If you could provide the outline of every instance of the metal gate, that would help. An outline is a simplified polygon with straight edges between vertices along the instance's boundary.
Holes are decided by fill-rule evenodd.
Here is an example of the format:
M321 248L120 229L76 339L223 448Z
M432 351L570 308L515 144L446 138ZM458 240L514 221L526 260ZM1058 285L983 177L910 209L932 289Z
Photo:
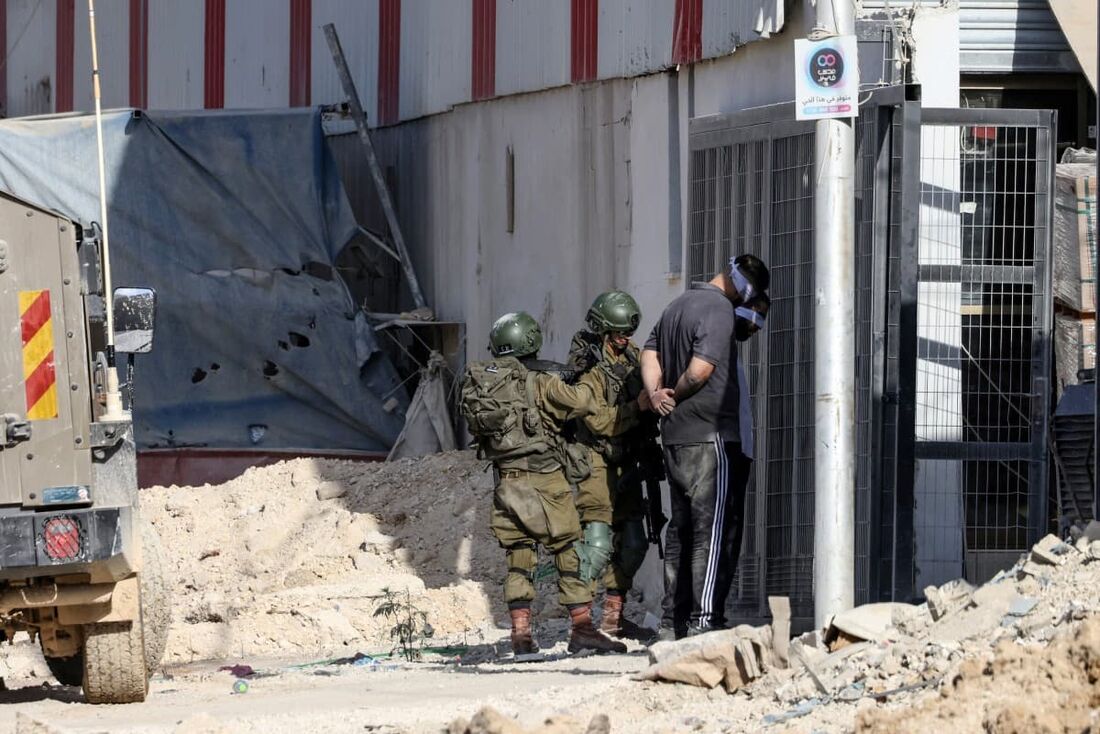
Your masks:
M767 595L789 596L795 625L810 625L814 614L812 581L814 508L813 463L814 415L813 188L814 123L793 121L793 105L779 105L693 121L691 135L691 197L688 270L691 280L708 280L736 252L759 255L770 266L772 300L767 329L744 345L757 435L755 468L747 490L745 542L728 614L732 620L755 620L765 617ZM882 399L898 382L886 372L898 362L886 346L896 340L901 311L896 297L888 309L889 283L899 280L898 255L890 253L891 236L899 237L903 224L890 222L908 208L901 204L901 165L906 126L904 88L892 88L871 94L860 117L857 140L856 202L857 232L857 402L857 594L861 603L887 596L894 576L892 551L894 528L893 496L872 489L893 482L893 463L881 458L896 456L897 402Z
M917 589L961 576L982 581L1008 565L1041 536L1047 524L1047 483L1046 435L1050 392L1051 274L1049 269L1054 158L1053 112L975 109L926 109L922 112L919 251L914 499Z
M935 551L950 512L928 501L945 461L958 464L958 517L973 518L956 549L966 548L966 575L977 579L1038 531L1045 494L1045 411L1040 405L1049 368L1041 346L1049 328L1047 269L1050 198L1049 119L995 110L921 110L917 88L891 87L867 95L857 125L856 216L856 369L857 373L856 602L911 598L928 577L928 551ZM691 121L689 280L708 280L737 252L758 254L770 267L772 305L767 329L743 346L753 403L757 455L747 493L745 540L728 616L737 622L765 619L767 595L790 596L795 626L812 624L814 489L813 123L794 121L793 105L780 105ZM993 135L971 119L978 118L1003 135L1026 128L1013 154L1002 136L988 172L961 149L950 161L934 146L948 126L973 128L972 135ZM975 206L985 225L959 222L956 259L946 262L939 251L950 241L941 213L949 204L961 214L981 191L989 203ZM1026 510L1028 521L1012 523L994 513L997 480L1024 474L1012 487L1013 510ZM957 409L949 420L942 409L944 383L929 379L953 358L959 371ZM959 350L944 351L940 322L954 324ZM974 413L966 425L984 438L934 426L961 418ZM1011 408L1030 416L1027 428L1002 418ZM977 364L961 378L963 348L971 349ZM949 282L960 294L955 302L934 299ZM1015 350L1005 365L994 358L997 346ZM1020 220L1006 215L1008 203L1018 215L1026 205L1033 214ZM1019 181L1009 190L1005 174L1013 164ZM963 574L963 554L958 553L956 577Z

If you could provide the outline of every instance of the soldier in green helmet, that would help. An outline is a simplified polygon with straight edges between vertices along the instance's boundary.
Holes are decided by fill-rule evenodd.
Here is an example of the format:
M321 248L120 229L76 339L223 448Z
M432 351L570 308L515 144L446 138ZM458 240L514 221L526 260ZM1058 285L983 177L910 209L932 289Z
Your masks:
M648 407L648 398L640 398L633 407L602 410L588 385L571 386L546 370L536 357L543 341L540 326L530 315L522 312L505 314L495 322L490 332L491 360L472 363L467 368L461 391L461 407L478 447L479 456L492 461L497 476L490 527L506 553L508 568L504 591L512 622L512 648L517 656L537 651L531 632L531 603L535 597L534 577L539 544L552 553L558 573L559 600L569 609L572 624L569 651L625 652L625 646L598 631L591 620L592 589L581 576L581 561L577 546L582 534L570 484L581 481L589 472L586 451L565 441L561 429L570 420L602 413L602 419L615 426L641 407Z
M655 416L635 409L640 395L646 394L641 378L638 348L631 340L642 315L636 301L626 292L612 291L599 294L586 315L587 330L580 330L572 339L569 366L583 373L578 384L589 386L603 410L577 420L576 439L590 449L591 474L577 485L577 506L582 528L582 575L594 585L602 578L606 591L600 630L614 637L647 640L655 635L624 617L624 599L648 551L651 538L659 538L660 526L645 529L649 499L654 500L661 520L658 483L663 477L661 452L656 442L657 428ZM617 421L609 421L607 411L617 408L621 411ZM643 482L648 486L653 498L643 498Z

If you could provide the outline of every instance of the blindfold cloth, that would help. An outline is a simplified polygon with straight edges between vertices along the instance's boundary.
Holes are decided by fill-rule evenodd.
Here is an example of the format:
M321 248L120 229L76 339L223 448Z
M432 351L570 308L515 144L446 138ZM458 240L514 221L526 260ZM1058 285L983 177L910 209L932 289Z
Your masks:
M738 265L735 264L734 259L730 259L730 276L735 288L744 302L748 302L756 292L752 285L741 271Z
M765 315L747 307L739 306L735 309L735 317L748 321L760 329L765 328L766 319Z

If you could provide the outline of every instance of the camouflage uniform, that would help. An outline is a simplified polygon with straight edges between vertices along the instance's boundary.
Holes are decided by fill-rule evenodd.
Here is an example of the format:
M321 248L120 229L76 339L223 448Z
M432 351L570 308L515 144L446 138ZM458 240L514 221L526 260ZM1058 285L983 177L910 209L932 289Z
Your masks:
M528 603L536 597L533 581L537 560L537 545L541 544L552 554L559 576L559 597L562 604L569 605L591 602L593 592L579 576L579 559L574 545L580 538L581 528L570 485L563 474L561 460L554 452L517 459L494 461L499 477L495 491L490 526L495 536L507 553L508 573L504 586L505 599L509 604ZM593 414L598 408L591 390L587 385L570 386L553 376L540 373L534 376L535 403L547 430L559 433L565 421Z
M648 548L643 525L646 509L642 494L641 476L629 470L635 466L639 430L643 421L651 417L638 409L636 399L642 389L638 348L631 342L620 355L604 344L600 336L582 330L574 336L570 354L570 366L587 370L577 383L590 387L599 409L579 421L576 439L590 448L591 476L578 484L577 507L582 525L599 521L611 525L614 532L612 558L603 576L604 585L608 590L626 594Z

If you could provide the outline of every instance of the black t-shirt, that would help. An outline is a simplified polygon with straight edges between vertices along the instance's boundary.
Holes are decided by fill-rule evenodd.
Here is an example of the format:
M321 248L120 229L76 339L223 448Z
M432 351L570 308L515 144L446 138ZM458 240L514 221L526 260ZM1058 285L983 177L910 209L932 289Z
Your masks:
M693 283L689 289L669 304L654 327L644 348L658 352L663 375L663 386L673 389L693 357L698 357L715 366L712 375L699 391L682 402L661 423L662 441L666 444L703 443L713 441L718 433L723 441L739 442L739 389L736 375L737 343L734 337L735 307L720 288L707 283Z

